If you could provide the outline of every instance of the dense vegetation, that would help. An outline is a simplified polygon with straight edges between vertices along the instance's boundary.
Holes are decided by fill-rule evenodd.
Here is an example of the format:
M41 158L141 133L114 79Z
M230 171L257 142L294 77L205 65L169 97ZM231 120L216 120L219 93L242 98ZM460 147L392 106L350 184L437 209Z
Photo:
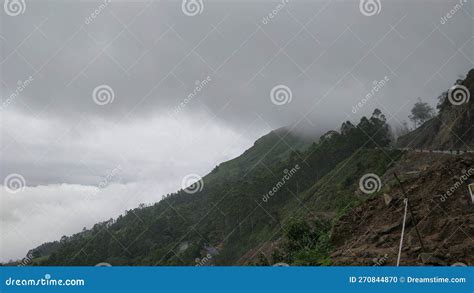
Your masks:
M33 263L43 265L94 265L101 262L107 262L113 265L195 265L205 258L210 260L207 264L224 265L244 263L255 254L249 253L263 243L284 237L285 243L272 259L301 264L327 264L330 247L327 240L331 229L331 221L311 216L314 211L331 211L338 212L355 200L354 195L359 177L368 172L383 171L397 156L380 148L390 145L390 130L383 114L376 109L370 118L363 117L356 126L347 120L341 127L340 132L331 131L322 136L318 142L311 142L285 129L276 130L256 141L253 147L237 158L219 165L209 174L203 178L204 188L197 193L189 194L183 190L168 195L161 201L152 206L144 206L128 211L116 219L97 224L91 229L61 239L59 246L48 258Z
M472 126L472 117L474 117L474 103L469 99L474 91L474 69L470 69L465 79L458 79L451 88L445 91L438 97L437 114L432 118L427 120L421 119L416 120L421 126L409 133L400 137L397 143L398 147L418 148L438 150L464 150L469 149L474 143L474 129ZM425 118L430 118L431 114L423 116ZM418 105L417 109L424 108Z
M280 246L269 254L260 253L259 260L254 264L261 265L267 265L281 262L296 265L327 265L332 264L329 255L332 250L330 241L334 225L347 210L363 202L370 197L376 196L380 193L366 195L358 190L359 179L368 172L379 174L384 174L387 169L400 158L402 152L395 150L380 150L360 149L357 153L342 162L313 186L301 195L302 209L292 208L291 210L295 211L282 228L283 236L279 242ZM311 207L310 212L303 207ZM385 190L381 189L380 194Z

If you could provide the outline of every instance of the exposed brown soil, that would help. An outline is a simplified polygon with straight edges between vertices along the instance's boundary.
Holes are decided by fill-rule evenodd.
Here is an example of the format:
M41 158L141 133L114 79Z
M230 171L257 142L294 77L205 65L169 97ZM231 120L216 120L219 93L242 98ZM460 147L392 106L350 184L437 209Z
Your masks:
M403 195L392 175L394 171L400 174L415 216L424 246L423 250L418 239L410 214L408 213L400 265L450 265L461 262L467 265L474 265L474 207L467 186L474 179L471 175L467 181L462 175L469 175L469 169L474 167L474 155L468 154L457 156L438 154L425 154L409 152L396 165L383 176L383 183L390 186L385 198L392 198L390 204L385 203L384 196L374 197L348 212L337 223L332 234L332 242L335 248L331 258L334 265L396 265L401 232L404 209ZM449 196L444 195L452 186L456 190Z

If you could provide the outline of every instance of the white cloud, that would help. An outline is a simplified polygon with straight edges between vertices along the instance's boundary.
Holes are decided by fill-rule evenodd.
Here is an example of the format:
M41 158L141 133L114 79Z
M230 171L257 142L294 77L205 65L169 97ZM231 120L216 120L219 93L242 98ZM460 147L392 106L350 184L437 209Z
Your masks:
M58 124L52 119L40 119L13 112L6 112L2 125L2 180L10 173L18 173L25 177L27 189L12 195L2 188L1 209L2 247L1 260L21 258L30 249L46 241L58 240L61 236L79 232L84 226L89 227L96 222L116 217L127 209L135 208L140 203L158 202L164 194L176 191L181 188L181 180L186 174L195 173L204 176L217 164L237 156L250 146L261 133L256 130L238 132L212 122L212 118L204 115L175 117L153 117L120 123L94 118L71 126ZM95 197L90 194L103 182L105 187Z
M162 195L168 187L156 183L146 182L139 183L119 184L114 183L102 189L96 187L73 184L57 184L44 186L28 187L22 192L14 194L7 193L2 185L2 201L0 222L2 231L0 261L5 261L22 258L26 255L27 251L45 242L59 240L62 235L68 235L81 231L83 227L90 227L97 222L117 217L127 209L135 208L141 203L152 203L160 200Z
M95 185L114 168L120 166L122 170L115 180L123 183L150 180L157 182L172 182L176 183L176 179L190 173L204 174L210 171L215 165L238 155L251 146L254 140L262 134L262 130L251 129L238 132L231 128L215 123L211 117L204 115L183 115L177 118L169 116L159 116L138 120L117 122L95 118L78 121L72 125L59 124L53 119L40 119L14 112L6 112L1 127L3 141L2 148L4 166L0 171L4 177L10 173L18 173L24 176L28 185L42 185L60 183Z

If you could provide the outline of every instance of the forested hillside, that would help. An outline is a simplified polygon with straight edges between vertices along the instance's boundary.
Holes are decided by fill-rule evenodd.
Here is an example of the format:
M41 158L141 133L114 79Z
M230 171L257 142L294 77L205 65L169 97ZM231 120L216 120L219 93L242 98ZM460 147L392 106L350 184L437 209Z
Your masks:
M196 265L196 259L210 259L207 264L229 265L241 262L247 253L265 241L280 237L293 215L324 209L337 210L349 200L342 191L346 188L352 191L357 185L358 176L366 171L367 165L376 163L385 168L391 161L381 158L381 152L367 153L361 157L359 153L364 149L387 146L390 142L390 133L383 114L376 109L371 118L363 118L356 126L349 122L343 123L340 132L331 131L309 144L288 130L279 129L257 140L253 147L237 158L219 165L209 174L203 178L202 189L192 195L183 190L168 196L157 204L128 211L116 219L94 225L92 229L61 239L59 248L46 259L33 263L43 265L94 265L105 261L113 265ZM344 161L352 162L355 157L359 163L344 179L339 178L336 184L344 184L339 193L333 193L338 185L324 184L330 173L339 164Z
M441 228L459 224L466 229L471 229L469 209L465 208L465 190L461 189L455 194L462 199L449 203L464 219L451 217L445 212L432 213L441 202L430 205L434 194L440 193L461 176L472 160L468 153L455 159L446 158L457 154L433 155L393 148L392 133L381 110L375 109L371 117L364 117L355 125L349 121L344 122L339 131L330 131L319 137L304 138L287 128L275 130L257 140L253 146L235 159L222 163L195 185L166 196L159 202L149 207L141 206L106 222L96 224L93 228L31 250L28 255L33 256L32 265L94 265L107 262L112 265L273 265L277 263L304 265L370 264L382 257L384 263L393 263L393 252L400 226L394 219L399 216L401 192L392 174L398 172L405 184L409 184L408 193L414 192L415 204L420 204L420 210L414 212L424 214L422 232L429 236L426 248L434 255L439 251L448 249L451 257L445 261L436 258L438 264L448 263L456 258L469 260L470 247L465 237L457 237L451 250L439 241L439 235L429 228L433 223ZM474 138L472 127L473 108L468 99L461 104L454 104L447 91L440 96L439 112L437 116L398 140L398 146L406 148L468 148ZM429 264L433 262L425 250L418 247L413 235L413 227L408 226L410 234L405 252L410 264ZM364 192L361 186L361 178L367 175L374 175L381 178L372 192ZM474 73L472 69L466 79L457 81L456 85L473 91ZM420 186L424 184L430 186L431 194L426 194ZM376 231L366 231L366 220ZM443 169L442 164L451 164L452 170ZM438 215L431 220L431 214Z

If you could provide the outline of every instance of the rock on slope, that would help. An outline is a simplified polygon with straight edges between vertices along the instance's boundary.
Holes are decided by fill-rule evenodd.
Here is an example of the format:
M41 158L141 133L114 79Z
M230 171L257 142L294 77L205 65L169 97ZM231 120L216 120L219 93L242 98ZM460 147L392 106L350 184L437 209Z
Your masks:
M385 196L379 195L368 200L344 215L337 223L334 228L331 241L335 248L331 256L334 265L395 265L397 258L402 227L401 227L404 210L403 195L393 176L394 171L399 173L410 200L425 249L422 249L409 214L408 213L400 265L450 265L460 262L469 265L474 265L474 206L467 188L471 178L466 179L463 175L474 175L474 154L459 156L441 154L423 154L411 152L404 155L399 164L386 172L383 179L387 191ZM387 195L392 199L388 205L384 199ZM450 195L446 195L449 189L455 191ZM432 164L426 165L427 160Z

